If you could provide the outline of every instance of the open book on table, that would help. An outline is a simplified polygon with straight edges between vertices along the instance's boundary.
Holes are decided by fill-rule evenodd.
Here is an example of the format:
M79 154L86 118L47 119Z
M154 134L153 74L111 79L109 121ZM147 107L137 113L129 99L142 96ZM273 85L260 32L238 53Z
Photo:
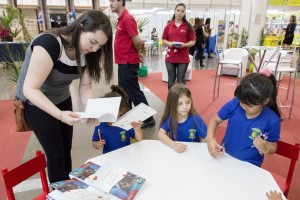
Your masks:
M107 163L100 167L100 166L96 164L91 162L87 162L87 163L79 167L73 171L69 174L70 178L74 179L74 178L79 180L85 183L92 188L97 190L97 191L101 192L101 195L105 194L109 194L112 199L133 200L144 185L146 180L143 178L126 170L116 166L110 165L112 164Z
M98 119L99 122L116 122L117 120L120 105L121 99L121 97L112 97L108 98L102 98L88 99L86 107L85 112L75 112L81 115L81 118L85 119L90 118L94 118Z
M116 200L119 198L115 198L109 194L104 192L105 191L100 191L79 180L75 178L71 179L57 182L50 184L50 185L54 190L48 194L47 195L46 199L49 200L95 200L99 199L104 200Z
M129 111L117 120L117 122L113 123L113 126L117 126L126 130L128 130L132 128L133 127L129 124L132 122L143 121L157 113L157 111L147 105L143 103L140 103L140 104Z

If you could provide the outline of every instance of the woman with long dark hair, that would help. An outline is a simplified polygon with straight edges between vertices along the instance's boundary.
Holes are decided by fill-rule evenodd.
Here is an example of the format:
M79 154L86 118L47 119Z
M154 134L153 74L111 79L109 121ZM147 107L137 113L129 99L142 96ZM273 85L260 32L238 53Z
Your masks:
M201 67L204 66L203 63L203 56L202 58L203 52L203 46L205 45L205 41L203 29L203 19L196 17L195 20L195 24L194 26L196 38L195 48L196 46L197 50L195 57L195 60L200 61L200 65Z
M283 46L290 46L293 42L294 36L294 32L297 25L296 21L296 17L295 15L291 15L289 21L290 22L286 28L284 29L285 31L285 36L283 42Z
M92 81L99 82L102 69L104 72L104 77L107 83L112 79L113 72L112 53L112 29L109 17L100 11L94 10L90 10L83 14L73 22L70 26L53 30L42 34L36 37L28 47L17 85L17 97L25 102L25 118L33 131L44 150L47 158L47 166L50 183L68 179L68 175L72 168L71 150L72 146L73 128L74 124L81 122L80 115L72 111L72 101L69 87L74 79L80 79L79 88L79 94L82 104L85 105L88 99L93 98L92 87ZM90 118L87 122L88 125L97 125L98 121Z
M174 14L170 23L167 24L162 35L163 43L165 45L168 47L166 56L165 60L168 73L168 90L175 84L176 78L178 83L185 84L185 75L189 62L190 62L188 48L194 46L195 42L195 33L193 28L190 23L186 19L186 7L184 3L180 3L175 6Z

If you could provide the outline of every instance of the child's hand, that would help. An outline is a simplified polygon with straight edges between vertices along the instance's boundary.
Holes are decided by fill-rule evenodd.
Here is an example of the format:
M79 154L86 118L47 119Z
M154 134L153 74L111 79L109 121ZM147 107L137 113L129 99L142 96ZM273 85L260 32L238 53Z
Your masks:
M98 140L100 141L96 142L96 145L94 147L97 149L102 150L103 149L105 144L106 144L105 140Z
M140 129L143 123L144 122L140 121L138 122L131 122L131 126L135 129Z
M253 141L253 145L257 148L260 153L262 154L268 151L268 143L265 139L262 134L261 135L256 137Z
M272 189L269 193L267 192L266 194L268 198L268 200L282 200L282 194L277 192L276 190L272 191Z
M225 150L223 146L219 145L215 139L216 138L206 138L207 142L208 150L211 156L215 158L221 156L223 156L225 152Z
M95 126L99 125L99 121L98 120L93 118L88 118L90 119L87 119L86 125L91 126Z
M181 153L182 153L186 150L187 146L187 145L180 143L174 142L175 144L173 148L176 152Z

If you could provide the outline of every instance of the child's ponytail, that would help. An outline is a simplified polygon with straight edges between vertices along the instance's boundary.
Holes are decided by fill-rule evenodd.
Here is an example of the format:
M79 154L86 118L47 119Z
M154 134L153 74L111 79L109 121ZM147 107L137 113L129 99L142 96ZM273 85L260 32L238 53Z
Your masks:
M273 93L271 94L269 103L267 105L277 114L280 119L281 117L281 113L277 105L277 99L278 91L276 77L272 74L271 70L267 69L268 68L264 68L260 71L260 75L261 74L267 77L271 80L272 83L274 88Z
M277 114L280 119L281 117L281 113L277 105L277 93L278 95L277 82L275 76L272 74L270 77L271 80L273 84L275 89L274 90L274 91L271 96L270 99L268 106Z

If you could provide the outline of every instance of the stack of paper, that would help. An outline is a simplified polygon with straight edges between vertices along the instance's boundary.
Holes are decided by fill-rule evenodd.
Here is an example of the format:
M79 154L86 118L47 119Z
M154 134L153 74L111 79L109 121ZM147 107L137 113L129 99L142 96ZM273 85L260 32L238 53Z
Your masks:
M75 112L79 114L80 114L82 119L90 118L94 118L98 119L99 122L116 122L117 120L120 105L121 99L121 97L111 97L109 98L104 98L88 99L85 112Z

